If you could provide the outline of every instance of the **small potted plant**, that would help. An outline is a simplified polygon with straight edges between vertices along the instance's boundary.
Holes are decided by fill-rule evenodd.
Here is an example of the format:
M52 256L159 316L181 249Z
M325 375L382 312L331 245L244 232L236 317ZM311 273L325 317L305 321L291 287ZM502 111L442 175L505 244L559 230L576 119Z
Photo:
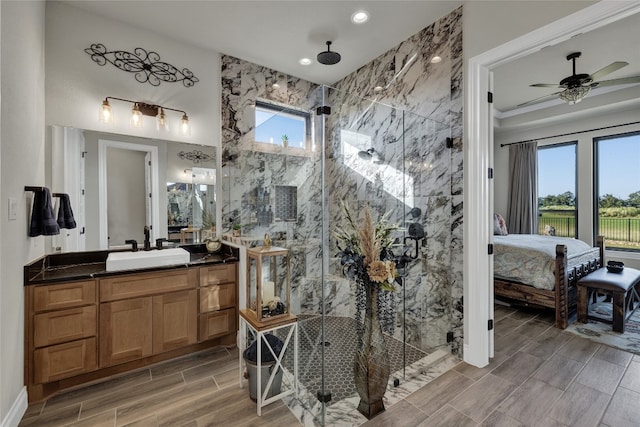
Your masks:
M232 227L232 236L235 237L239 237L241 234L241 224L237 223L234 223Z
M282 137L282 143L283 147L288 147L288 143L289 139L287 135L288 134L283 134Z

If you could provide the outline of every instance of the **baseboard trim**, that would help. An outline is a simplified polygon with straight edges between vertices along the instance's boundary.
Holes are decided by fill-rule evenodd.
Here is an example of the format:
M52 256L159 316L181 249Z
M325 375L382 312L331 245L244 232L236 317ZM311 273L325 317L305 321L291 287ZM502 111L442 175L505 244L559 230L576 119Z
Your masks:
M28 399L26 386L23 386L20 392L16 398L9 411L5 417L2 421L0 427L17 427L19 424L27 409L28 405Z

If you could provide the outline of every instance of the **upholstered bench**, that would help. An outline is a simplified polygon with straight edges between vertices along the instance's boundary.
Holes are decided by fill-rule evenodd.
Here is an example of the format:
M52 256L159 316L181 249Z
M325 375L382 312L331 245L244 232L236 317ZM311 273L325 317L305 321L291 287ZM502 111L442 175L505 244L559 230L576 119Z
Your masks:
M591 319L613 323L613 331L624 333L626 319L630 316L640 303L639 290L640 292L640 271L635 269L625 267L621 273L617 273L609 272L606 268L602 268L590 273L578 280L577 284L578 300L578 321L582 323L586 323L587 319ZM600 316L589 315L589 306L590 296L596 297L594 293L609 295L613 297L612 319L607 319Z

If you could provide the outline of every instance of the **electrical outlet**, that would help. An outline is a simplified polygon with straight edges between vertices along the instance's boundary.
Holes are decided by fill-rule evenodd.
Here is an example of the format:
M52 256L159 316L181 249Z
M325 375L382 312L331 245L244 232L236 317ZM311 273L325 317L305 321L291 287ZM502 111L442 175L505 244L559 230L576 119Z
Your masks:
M12 197L9 197L8 202L8 219L11 220L17 220L17 199Z

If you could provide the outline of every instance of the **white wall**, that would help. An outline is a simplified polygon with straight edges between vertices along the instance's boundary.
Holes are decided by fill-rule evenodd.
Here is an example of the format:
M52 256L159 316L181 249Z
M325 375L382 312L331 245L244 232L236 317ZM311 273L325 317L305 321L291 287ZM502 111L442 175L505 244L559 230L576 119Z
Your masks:
M72 126L77 128L217 146L220 146L220 53L206 50L93 14L59 2L46 2L46 125ZM137 82L133 74L119 69L109 63L101 66L94 62L84 50L94 43L101 43L109 50L122 50L131 52L138 47L159 53L161 61L165 61L181 69L186 68L192 71L199 80L193 87L186 87L180 82L173 83L161 82L159 86ZM132 104L111 100L116 122L111 127L98 122L98 111L102 101L108 96L144 102L186 111L192 127L191 137L182 137L177 134L177 123L182 115L166 110L172 129L168 135L156 132L153 118L145 116L144 128L140 130L131 128L128 123Z
M1 41L0 54L1 60L0 165L0 198L2 202L0 232L0 338L0 421L2 426L15 426L26 408L26 396L23 379L23 338L24 300L22 266L44 253L44 237L28 238L27 233L33 194L24 191L24 185L44 185L44 34L45 4L41 1L17 2L4 0L0 3L1 17ZM7 201L11 197L18 201L17 220L9 220Z
M586 7L598 1L480 1L474 0L464 3L463 19L464 23L463 30L464 45L463 50L465 58L471 58L509 41Z
M638 121L640 109L635 109L617 112L607 115L600 115L586 119L572 121L568 123L516 132L505 133L496 135L494 149L494 165L495 169L494 182L495 195L494 200L494 208L496 212L506 213L508 198L508 147L500 147L501 144L538 138ZM577 140L578 185L577 192L579 221L578 238L592 244L594 223L593 214L594 199L593 192L593 138L603 136L640 130L639 124L598 131L581 133L577 135L547 139L539 142L539 146ZM621 256L620 252L607 251L606 260L613 259L620 260L633 267L640 268L640 254L628 254Z

